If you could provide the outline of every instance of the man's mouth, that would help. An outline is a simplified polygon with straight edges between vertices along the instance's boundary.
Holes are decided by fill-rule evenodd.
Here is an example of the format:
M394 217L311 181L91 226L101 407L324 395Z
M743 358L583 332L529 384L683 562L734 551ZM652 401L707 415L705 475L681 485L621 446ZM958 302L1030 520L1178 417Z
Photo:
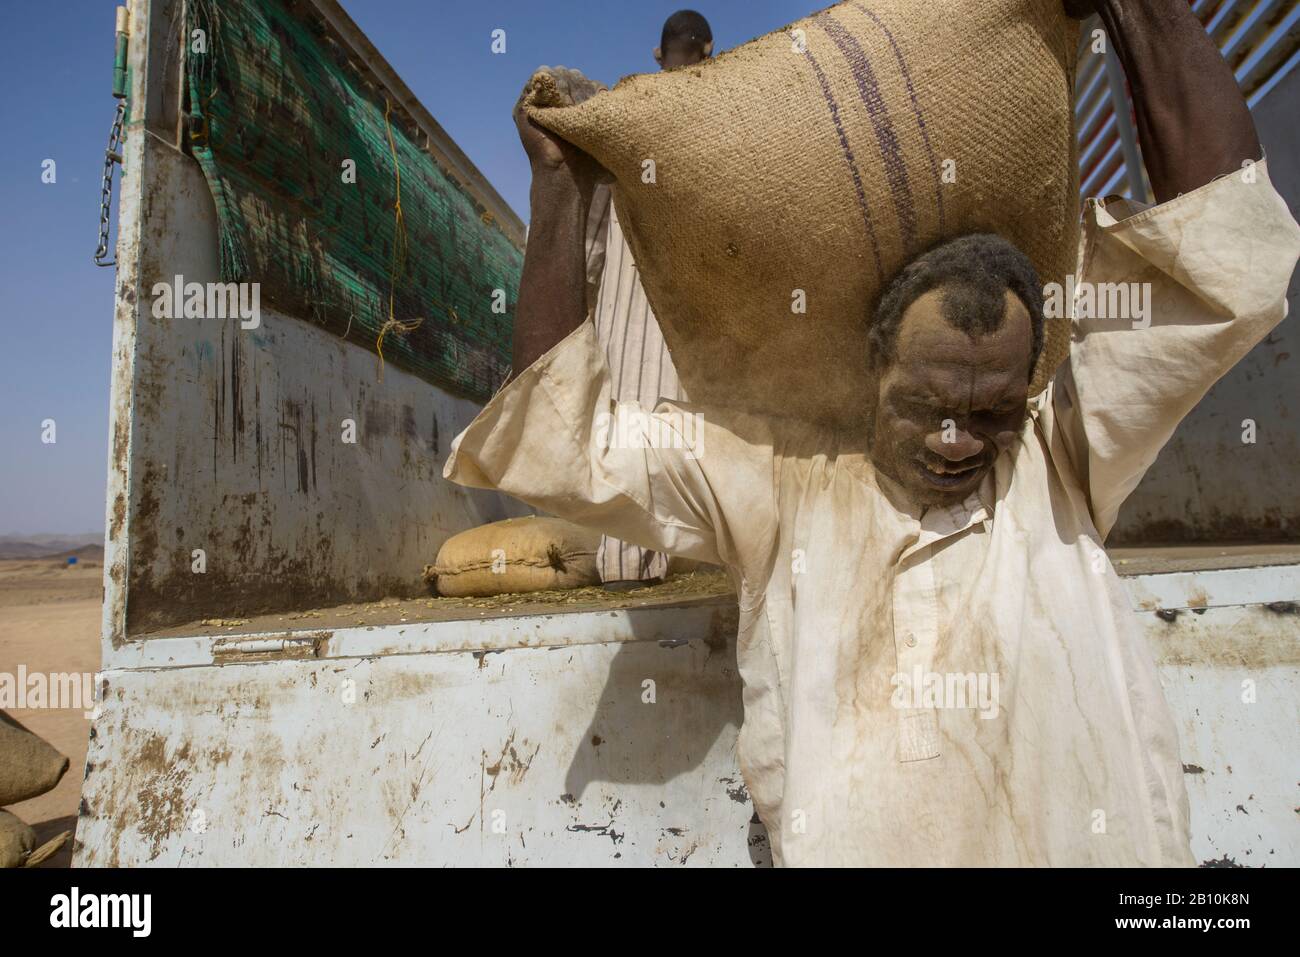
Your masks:
M950 491L960 489L970 484L982 474L984 461L956 463L934 463L922 460L917 462L917 470L925 483L935 488Z

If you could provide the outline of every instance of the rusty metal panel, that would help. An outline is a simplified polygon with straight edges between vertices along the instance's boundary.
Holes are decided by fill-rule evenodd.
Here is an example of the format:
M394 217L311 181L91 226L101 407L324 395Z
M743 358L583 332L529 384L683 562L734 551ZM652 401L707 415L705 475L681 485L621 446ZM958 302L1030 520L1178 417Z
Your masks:
M735 767L734 746L741 715L740 685L734 668L734 617L730 637L716 630L668 641L632 640L479 653L462 652L319 660L275 660L219 666L111 672L89 749L76 854L76 866L175 865L719 865L770 864L767 840Z
M136 340L144 186L149 177L145 168L146 142L145 123L156 123L162 98L154 89L163 84L161 67L151 79L144 64L159 61L149 53L149 45L164 35L171 20L150 0L131 5L128 103L132 105L131 118L123 133L123 174L119 189L118 231L115 248L117 286L114 300L106 503L102 636L106 654L125 637L127 577L129 554L126 523L130 493L130 453L133 423L132 403L136 361Z

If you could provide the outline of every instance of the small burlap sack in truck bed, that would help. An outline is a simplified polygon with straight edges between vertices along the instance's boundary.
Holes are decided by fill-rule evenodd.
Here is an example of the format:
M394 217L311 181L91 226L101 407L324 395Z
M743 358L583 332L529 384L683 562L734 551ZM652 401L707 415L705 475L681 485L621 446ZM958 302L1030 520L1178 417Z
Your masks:
M583 587L598 584L600 580L595 558L601 533L557 518L528 516L495 522L458 533L443 542L434 564L425 568L424 579L444 597L481 596Z
M577 105L569 105L552 76L539 71L525 89L525 109L535 121L592 155L613 174L616 206L653 309L692 401L850 424L858 420L868 379L865 329L882 288L908 260L940 240L974 232L999 232L1031 256L1043 282L1064 282L1078 251L1078 181L1072 124L1072 90L1078 26L1063 13L1061 0L878 0L841 3L696 66L631 77ZM1042 389L1068 349L1069 323L1049 320L1030 395ZM802 291L807 312L795 312Z

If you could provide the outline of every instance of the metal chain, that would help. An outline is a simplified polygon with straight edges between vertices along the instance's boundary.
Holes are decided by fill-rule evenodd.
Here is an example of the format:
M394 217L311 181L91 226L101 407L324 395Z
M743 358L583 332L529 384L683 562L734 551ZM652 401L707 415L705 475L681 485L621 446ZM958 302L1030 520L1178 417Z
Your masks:
M108 254L114 163L120 164L124 161L121 154L122 142L122 131L125 115L125 99L119 99L105 155L101 194L99 241L94 257L95 264L99 266L116 266L115 259L106 259Z

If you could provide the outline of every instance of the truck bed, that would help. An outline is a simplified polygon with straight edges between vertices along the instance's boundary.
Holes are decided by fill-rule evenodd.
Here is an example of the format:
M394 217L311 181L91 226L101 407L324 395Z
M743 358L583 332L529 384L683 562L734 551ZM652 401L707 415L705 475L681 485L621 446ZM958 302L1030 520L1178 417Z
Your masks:
M1300 564L1300 544L1256 543L1252 544L1203 546L1193 545L1109 548L1108 553L1119 575L1127 577L1141 575L1235 569Z
M389 598L372 602L352 602L244 616L233 610L227 617L198 619L174 626L132 634L133 639L170 638L200 635L254 635L474 620L538 616L636 608L689 606L733 595L732 585L724 572L716 571L677 575L659 583L616 593L597 587L481 597L445 597ZM1109 549L1109 555L1118 574L1128 577L1293 565L1300 564L1300 545L1257 544L1230 546L1180 546Z
M661 582L623 591L610 591L598 586L481 597L449 597L391 598L373 602L351 603L266 614L202 619L163 629L132 635L133 639L174 638L201 635L232 636L321 631L348 628L375 628L408 624L439 623L665 607L688 607L733 595L732 584L723 571L678 574Z

